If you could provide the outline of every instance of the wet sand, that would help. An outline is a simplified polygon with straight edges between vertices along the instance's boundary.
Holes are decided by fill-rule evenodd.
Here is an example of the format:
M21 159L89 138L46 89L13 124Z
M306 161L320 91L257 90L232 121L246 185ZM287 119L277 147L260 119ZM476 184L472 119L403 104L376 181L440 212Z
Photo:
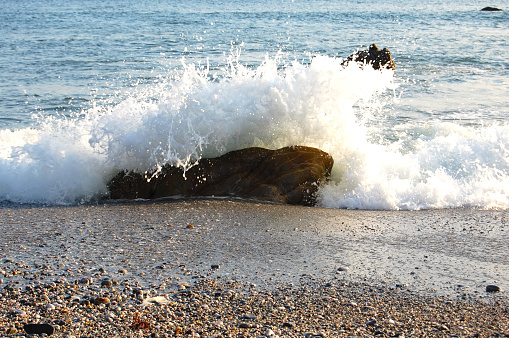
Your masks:
M62 336L132 335L137 336L172 336L176 333L189 336L248 335L302 337L306 333L325 336L403 336L463 336L509 335L508 293L509 287L509 212L462 209L405 212L334 210L260 203L252 201L203 199L56 207L2 205L0 209L0 271L2 298L0 333L23 334L24 323L51 323ZM142 301L155 296L164 297L170 303L144 306ZM133 326L136 311L145 316L146 328ZM87 313L94 313L89 326L80 324ZM486 285L497 285L502 292L486 292ZM97 297L108 298L108 302L95 304ZM201 317L189 315L186 311L197 311ZM46 297L41 297L39 290L47 290ZM115 284L100 287L105 280Z

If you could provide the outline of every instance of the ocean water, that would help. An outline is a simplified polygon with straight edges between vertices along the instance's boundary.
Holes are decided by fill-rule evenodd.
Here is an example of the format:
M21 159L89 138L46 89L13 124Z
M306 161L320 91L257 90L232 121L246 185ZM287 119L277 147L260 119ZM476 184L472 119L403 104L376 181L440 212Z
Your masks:
M485 4L470 0L456 2L411 0L404 2L394 0L342 1L297 0L225 1L190 0L185 2L149 1L4 0L0 16L0 201L19 203L72 204L93 202L105 195L107 182L118 170L155 171L167 162L188 169L198 158L218 156L232 150L253 146L276 148L294 144L318 147L335 157L332 180L321 188L318 198L320 207L337 208L405 210L464 207L509 209L509 8L503 0L493 0ZM356 63L343 64L344 58L358 50L366 49L372 42L391 51L398 69L378 71ZM504 12L480 12L487 5L503 8Z

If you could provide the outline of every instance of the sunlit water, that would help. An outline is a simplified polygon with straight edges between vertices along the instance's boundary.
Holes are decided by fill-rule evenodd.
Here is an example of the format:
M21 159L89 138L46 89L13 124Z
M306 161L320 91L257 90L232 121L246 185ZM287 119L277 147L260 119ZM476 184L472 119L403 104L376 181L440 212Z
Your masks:
M70 204L90 202L106 194L106 184L118 170L154 170L167 162L186 168L199 159L250 146L279 147L296 144L317 147L329 152L335 160L332 180L320 190L318 205L331 208L410 209L462 207L509 208L509 8L503 12L481 12L477 1L464 1L458 4L435 1L411 1L402 6L400 1L259 1L255 3L192 0L184 3L107 1L5 1L0 16L0 201ZM354 51L365 48L373 42L392 51L398 69L378 71L355 64L343 65L343 60ZM503 0L485 4L505 8Z

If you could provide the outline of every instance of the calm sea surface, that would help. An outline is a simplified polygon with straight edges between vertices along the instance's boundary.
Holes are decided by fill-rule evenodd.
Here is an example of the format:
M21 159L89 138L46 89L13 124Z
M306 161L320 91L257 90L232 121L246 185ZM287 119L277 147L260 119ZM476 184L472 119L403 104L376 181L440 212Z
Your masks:
M331 153L336 160L332 181L320 191L320 206L333 208L408 209L462 207L509 208L509 8L506 1L494 0L482 5L477 1L320 1L146 1L4 0L0 14L0 201L70 204L90 201L105 194L106 182L120 169L147 171L168 162L185 167L201 156L214 156L242 147L259 145L273 148L293 144L313 145ZM342 58L373 43L392 52L397 71L376 71L357 65L342 66ZM482 6L502 7L503 12L480 12Z

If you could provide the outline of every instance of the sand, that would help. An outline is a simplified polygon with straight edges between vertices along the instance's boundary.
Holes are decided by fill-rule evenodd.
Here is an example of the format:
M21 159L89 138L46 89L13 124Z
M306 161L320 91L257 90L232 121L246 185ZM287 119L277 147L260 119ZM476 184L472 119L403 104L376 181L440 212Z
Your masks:
M59 336L202 336L279 336L283 337L324 336L509 336L508 292L509 288L509 212L460 209L401 212L333 210L262 203L254 201L197 199L57 207L25 206L4 204L0 209L0 271L1 285L0 334L23 335L25 323L49 323ZM502 292L485 292L488 285L500 287ZM147 305L147 299L156 299L155 304Z

